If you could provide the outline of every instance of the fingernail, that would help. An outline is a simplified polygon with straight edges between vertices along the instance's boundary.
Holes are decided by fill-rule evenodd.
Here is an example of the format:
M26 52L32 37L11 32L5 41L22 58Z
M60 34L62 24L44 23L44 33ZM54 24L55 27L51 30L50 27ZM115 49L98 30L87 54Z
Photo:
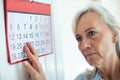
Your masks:
M29 62L25 61L22 63L26 66L29 64L27 63Z

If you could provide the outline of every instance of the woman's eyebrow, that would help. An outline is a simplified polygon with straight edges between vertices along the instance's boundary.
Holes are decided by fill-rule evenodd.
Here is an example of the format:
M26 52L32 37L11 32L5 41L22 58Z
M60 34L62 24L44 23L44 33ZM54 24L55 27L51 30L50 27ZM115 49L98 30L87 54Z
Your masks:
M92 29L95 29L92 27L89 28L84 31L87 32Z
M94 27L91 27L85 30L85 32L87 32L92 29L94 29ZM76 34L75 37L82 36L80 34Z
M77 37L81 35L77 34L74 36Z

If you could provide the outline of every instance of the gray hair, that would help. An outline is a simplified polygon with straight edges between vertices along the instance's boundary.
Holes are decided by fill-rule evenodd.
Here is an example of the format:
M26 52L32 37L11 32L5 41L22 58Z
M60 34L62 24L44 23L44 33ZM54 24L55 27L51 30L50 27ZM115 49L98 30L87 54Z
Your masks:
M77 13L74 19L72 27L74 35L76 33L76 29L79 19L80 21L81 16L88 12L93 12L99 15L100 15L100 16L108 26L111 30L118 34L119 39L117 43L116 44L116 51L119 58L120 60L120 30L119 25L116 20L114 16L110 14L110 12L101 6L99 5L94 5L90 6L83 10ZM95 71L94 69L93 74ZM94 75L92 74L91 74L92 76Z
M119 39L117 43L116 42L116 47L117 53L119 57L120 60L120 45L119 47L120 43L120 30L119 25L116 20L114 16L110 14L110 12L101 6L95 5L94 6L90 6L83 10L77 13L77 14L74 19L72 28L73 30L74 35L76 31L76 27L78 22L82 15L88 12L93 12L99 15L100 15L100 16L105 22L111 30L118 34Z

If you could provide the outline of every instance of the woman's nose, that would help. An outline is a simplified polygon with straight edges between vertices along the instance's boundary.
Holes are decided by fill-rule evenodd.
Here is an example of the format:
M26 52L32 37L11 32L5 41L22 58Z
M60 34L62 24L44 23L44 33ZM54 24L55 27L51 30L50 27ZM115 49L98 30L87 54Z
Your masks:
M80 50L89 49L91 46L91 41L88 39L84 39L81 43L80 47L82 49Z

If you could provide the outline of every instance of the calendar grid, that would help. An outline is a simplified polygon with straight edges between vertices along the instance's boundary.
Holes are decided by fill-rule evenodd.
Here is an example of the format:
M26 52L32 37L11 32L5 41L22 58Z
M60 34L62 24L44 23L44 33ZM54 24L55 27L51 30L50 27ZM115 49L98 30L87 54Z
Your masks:
M18 1L15 2L13 0L10 1L13 1L10 5L7 1L5 9L6 8L5 12L6 16L5 15L6 19L6 40L8 55L8 62L9 60L10 64L14 64L25 60L28 60L27 56L23 50L23 48L26 43L26 42L30 42L35 48L39 56L43 56L54 53L53 52L53 41L52 34L51 17L50 10L50 5L41 4L33 3L34 8L36 5L37 9L39 6L43 6L48 10L44 11L42 10L44 9L40 9L40 11L34 11L30 9L27 10L23 8L24 6L22 6L24 2L24 1L17 0L20 1L21 6L22 8L19 8L17 11L17 8L12 9L14 5L11 5L14 3L15 3ZM32 6L32 4L31 4L27 2L26 4L29 6Z

